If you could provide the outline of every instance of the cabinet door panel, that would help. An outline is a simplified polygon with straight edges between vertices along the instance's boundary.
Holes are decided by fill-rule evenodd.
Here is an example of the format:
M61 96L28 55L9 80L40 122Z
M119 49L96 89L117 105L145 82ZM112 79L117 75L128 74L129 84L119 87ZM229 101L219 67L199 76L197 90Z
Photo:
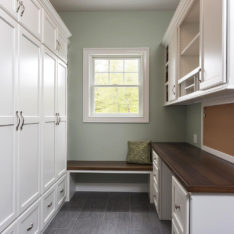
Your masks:
M57 87L57 111L61 117L66 117L66 88L67 70L66 65L61 62L58 62L58 70Z
M19 197L20 209L21 211L28 207L32 202L36 200L39 195L39 172L40 166L39 168L40 163L39 156L39 124L28 124L30 125L25 125L23 129L20 134L19 149Z
M55 178L55 123L53 122L48 122L44 123L43 145L43 166L42 164L43 170L43 189L44 191L54 182Z
M168 89L169 95L169 101L172 101L176 99L176 76L177 68L176 64L177 56L177 34L175 31L171 41L169 45L169 91Z
M0 200L0 232L11 222L16 215L16 201L15 197L16 189L16 151L17 141L15 125L16 120L15 115L15 86L16 78L15 74L16 66L17 37L18 31L16 22L2 10L0 8L0 29L1 33L0 54L0 59L1 63L0 70L0 136L0 149L1 153L0 158L0 183L1 187Z
M56 173L57 177L60 177L66 170L66 160L67 162L66 153L66 122L60 122L60 124L56 126L56 134L55 151L56 169Z
M20 14L20 20L23 25L33 34L38 38L41 39L41 13L42 9L40 5L37 0L23 0L23 3L25 8L24 13L22 8L21 7Z
M19 95L19 110L21 110L24 118L24 125L22 125L23 119L21 116L21 125L19 137L19 176L18 174L19 182L19 205L21 211L25 209L39 196L40 156L40 141L39 143L40 125L39 103L40 99L40 75L39 71L40 67L40 42L36 40L33 36L21 28L20 39L20 50L19 79L18 91Z
M46 49L44 47L43 62L43 132L43 147L42 170L42 177L43 189L44 191L54 182L55 178L55 119L55 92L56 70L56 59L54 55Z
M19 6L19 1L15 0L0 0L0 5L2 5L4 9L6 9L13 17L17 18L17 14L18 15L16 11L17 11L17 7Z
M202 17L203 17L201 26L202 30L202 55L203 75L203 79L200 85L200 89L205 89L222 84L226 82L226 68L225 70L226 62L226 22L226 0L202 0Z
M54 52L56 51L56 47L57 33L57 27L55 23L50 19L48 15L44 12L44 28L43 37L43 41L48 48Z

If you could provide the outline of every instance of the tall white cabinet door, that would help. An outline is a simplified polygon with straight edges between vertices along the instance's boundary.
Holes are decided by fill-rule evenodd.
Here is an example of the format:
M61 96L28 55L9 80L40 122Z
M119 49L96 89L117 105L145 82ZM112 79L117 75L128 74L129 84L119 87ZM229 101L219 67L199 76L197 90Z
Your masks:
M55 140L55 146L56 164L56 174L57 178L61 176L65 173L66 169L67 160L66 153L66 122L60 122L59 125L56 126L56 132L55 130L56 135Z
M55 143L56 167L56 173L57 177L61 176L66 170L66 166L67 156L66 157L67 148L66 144L67 144L66 140L67 136L67 69L66 65L62 62L58 60L57 71L57 95L56 93L57 99L57 108L56 108L58 115L59 113L58 123L56 126L56 139Z
M16 147L17 143L16 138L16 130L15 125L17 121L16 117L15 102L15 90L16 74L17 40L18 32L17 25L13 19L0 9L0 29L1 33L0 54L0 93L0 152L1 150L0 159L0 183L1 187L0 198L0 231L8 225L16 215L16 201L15 197L16 189Z
M0 0L0 6L1 6L10 13L13 17L17 18L18 14L17 13L17 8L19 7L20 1L16 0Z
M32 202L36 200L40 193L40 187L39 183L40 179L40 138L39 140L40 132L40 57L40 42L36 40L33 36L21 28L20 39L19 70L18 87L19 103L18 107L20 111L21 121L19 139L19 156L18 171L19 189L18 187L19 195L19 201L20 211L26 209Z
M33 34L39 39L41 39L41 33L42 29L41 25L42 13L42 9L38 1L36 0L22 0L23 4L23 6L20 11L20 22Z
M201 25L202 39L202 58L203 78L199 88L205 89L222 84L226 82L226 26L227 28L226 22L227 0L201 0L202 21Z
M55 180L55 120L56 122L55 113L55 93L56 71L56 59L54 55L44 48L43 59L43 135L42 140L43 138L42 169L42 182L44 191L50 187Z
M175 31L172 38L170 43L169 46L169 91L168 89L169 95L169 101L172 101L176 99L176 81L177 73L176 75L177 69L176 63L177 57L177 31Z

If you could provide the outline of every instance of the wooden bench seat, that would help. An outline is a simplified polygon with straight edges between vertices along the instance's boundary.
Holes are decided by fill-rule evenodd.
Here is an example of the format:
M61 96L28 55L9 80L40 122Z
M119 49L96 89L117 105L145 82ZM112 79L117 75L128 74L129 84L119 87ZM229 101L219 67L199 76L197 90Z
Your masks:
M67 196L66 201L70 201L71 198L77 190L76 188L77 184L75 177L76 174L83 174L85 173L90 174L94 173L99 174L137 174L148 175L150 180L150 177L152 177L152 171L153 169L152 165L151 165L130 164L125 161L68 161L67 164ZM113 184L110 184L112 185L107 185L112 187L117 185ZM129 188L129 184L125 185L122 186L128 186ZM133 185L136 186L136 184Z
M74 171L76 170L81 171L85 170L90 171L115 171L150 171L148 172L152 171L152 165L146 165L134 164L130 164L125 161L68 161L67 164L67 170L70 170Z

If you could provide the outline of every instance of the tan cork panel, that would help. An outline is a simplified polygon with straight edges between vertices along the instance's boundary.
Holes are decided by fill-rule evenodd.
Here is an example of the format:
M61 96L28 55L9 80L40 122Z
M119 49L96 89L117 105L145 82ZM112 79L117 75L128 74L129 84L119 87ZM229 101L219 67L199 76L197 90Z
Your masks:
M206 107L204 107L203 128L203 144L206 146L233 156L234 156L234 103L230 104L226 104Z

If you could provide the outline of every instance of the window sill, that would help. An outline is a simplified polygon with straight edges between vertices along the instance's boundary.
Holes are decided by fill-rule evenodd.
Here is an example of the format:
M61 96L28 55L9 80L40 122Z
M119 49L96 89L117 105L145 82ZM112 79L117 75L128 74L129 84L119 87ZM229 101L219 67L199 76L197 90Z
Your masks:
M86 123L149 123L149 117L85 117L84 115L83 120L83 122Z

